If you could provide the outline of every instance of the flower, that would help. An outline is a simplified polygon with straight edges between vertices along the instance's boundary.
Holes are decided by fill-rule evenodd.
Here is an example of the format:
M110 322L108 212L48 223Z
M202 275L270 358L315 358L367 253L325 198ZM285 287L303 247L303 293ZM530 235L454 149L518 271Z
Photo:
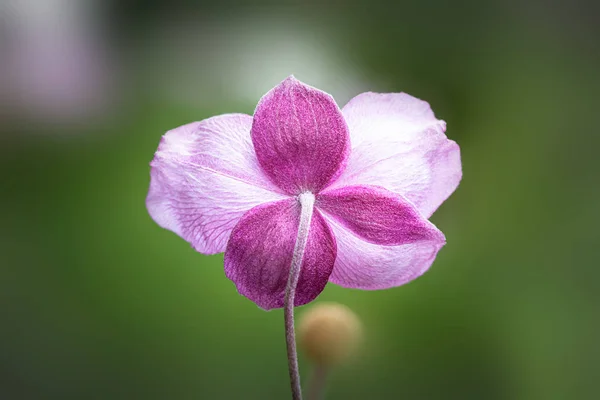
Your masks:
M354 97L341 111L330 95L304 84L290 76L270 91L259 101L253 117L242 114L226 114L185 125L167 132L163 137L151 165L151 183L146 203L149 213L159 225L176 233L205 255L225 252L224 263L226 276L234 282L238 291L264 309L282 308L291 266L295 261L300 269L293 305L302 305L316 299L329 281L344 287L363 289L382 289L403 285L427 271L446 238L428 219L444 200L455 190L462 176L459 146L445 136L445 122L436 119L427 103L403 93L382 94L364 93Z

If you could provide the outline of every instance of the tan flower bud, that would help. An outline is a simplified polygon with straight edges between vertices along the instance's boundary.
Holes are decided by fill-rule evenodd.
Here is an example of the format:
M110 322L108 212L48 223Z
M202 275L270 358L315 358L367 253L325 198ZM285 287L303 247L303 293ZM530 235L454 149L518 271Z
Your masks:
M350 309L342 304L332 303L320 303L313 306L301 314L298 326L298 334L299 344L311 361L315 363L328 366L341 363L355 352L362 337L362 325L356 314Z

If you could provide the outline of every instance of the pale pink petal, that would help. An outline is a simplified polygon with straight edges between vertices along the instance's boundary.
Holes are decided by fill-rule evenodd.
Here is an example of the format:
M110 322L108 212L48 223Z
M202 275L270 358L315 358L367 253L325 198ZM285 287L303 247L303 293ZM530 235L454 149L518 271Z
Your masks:
M234 282L239 292L264 309L281 308L284 303L285 289L288 278L295 243L297 235L301 208L299 202L294 198L271 203L263 204L252 209L245 214L233 230L225 254L224 262L226 276ZM295 299L295 306L303 305L315 299L324 288L332 271L336 255L336 247L335 240L327 223L318 211L314 209Z
M259 162L266 174L284 191L289 194L298 194L305 191L316 193L342 172L349 150L349 142L348 129L340 110L330 95L300 82L293 77L289 77L265 95L257 105L252 126L252 138Z
M337 221L344 227L367 242L383 245L399 245L427 241L445 242L444 236L435 226L421 215L412 204L400 195L376 186L363 185L361 186L349 186L337 189L328 189L317 196L316 206Z
M342 110L349 128L352 148L346 169L331 187L338 188L344 186L366 184L377 185L402 195L412 202L425 217L429 217L456 188L462 176L459 146L444 135L446 123L435 118L429 104L404 93L381 94L375 93L363 93L352 99Z
M167 132L163 137L151 165L151 182L146 204L151 217L161 226L174 232L192 244L197 251L207 254L223 252L232 229L246 211L259 204L286 198L262 171L257 162L250 136L252 117L241 114L228 114L185 125Z
M437 253L444 244L444 241L432 240L427 240L396 246L379 245L367 242L356 236L353 232L331 217L326 215L325 217L335 236L338 250L333 271L330 277L330 282L345 287L366 290L374 290L385 289L402 285L415 279L427 271L435 259Z

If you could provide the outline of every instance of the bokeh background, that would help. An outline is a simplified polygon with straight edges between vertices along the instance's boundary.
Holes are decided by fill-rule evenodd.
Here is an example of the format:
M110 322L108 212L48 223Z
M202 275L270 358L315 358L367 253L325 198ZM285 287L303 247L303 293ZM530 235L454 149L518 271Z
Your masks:
M360 91L406 92L430 102L437 116L448 122L447 135L461 145L465 178L457 191L431 218L446 234L448 243L428 273L406 286L376 293L343 289L330 284L317 301L335 301L348 305L363 319L367 335L360 358L332 374L327 399L597 399L600 374L600 233L600 161L599 156L600 30L598 1L402 1L332 2L134 1L3 0L0 11L0 399L284 399L290 397L281 311L263 312L239 294L223 274L222 255L205 257L149 219L144 203L149 181L149 163L164 131L186 123L227 112L252 113L258 98L289 74L333 94L341 106ZM300 359L305 383L312 366Z

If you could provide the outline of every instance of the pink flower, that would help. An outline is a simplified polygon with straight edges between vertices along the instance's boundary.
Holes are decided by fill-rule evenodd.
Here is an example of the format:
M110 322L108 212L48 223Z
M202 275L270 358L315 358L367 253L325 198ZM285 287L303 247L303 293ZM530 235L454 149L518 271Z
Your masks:
M174 232L192 244L197 251L206 254L225 252L225 273L235 284L239 292L264 309L282 308L291 267L298 267L294 305L306 304L318 296L329 281L345 287L363 289L383 289L401 285L415 279L426 271L445 242L445 236L427 219L456 188L462 176L459 147L445 136L445 122L436 119L428 104L404 93L392 94L363 93L354 98L341 111L331 96L289 77L265 95L258 104L253 117L242 114L226 114L182 126L166 133L151 164L151 180L147 203L148 212L159 225Z

